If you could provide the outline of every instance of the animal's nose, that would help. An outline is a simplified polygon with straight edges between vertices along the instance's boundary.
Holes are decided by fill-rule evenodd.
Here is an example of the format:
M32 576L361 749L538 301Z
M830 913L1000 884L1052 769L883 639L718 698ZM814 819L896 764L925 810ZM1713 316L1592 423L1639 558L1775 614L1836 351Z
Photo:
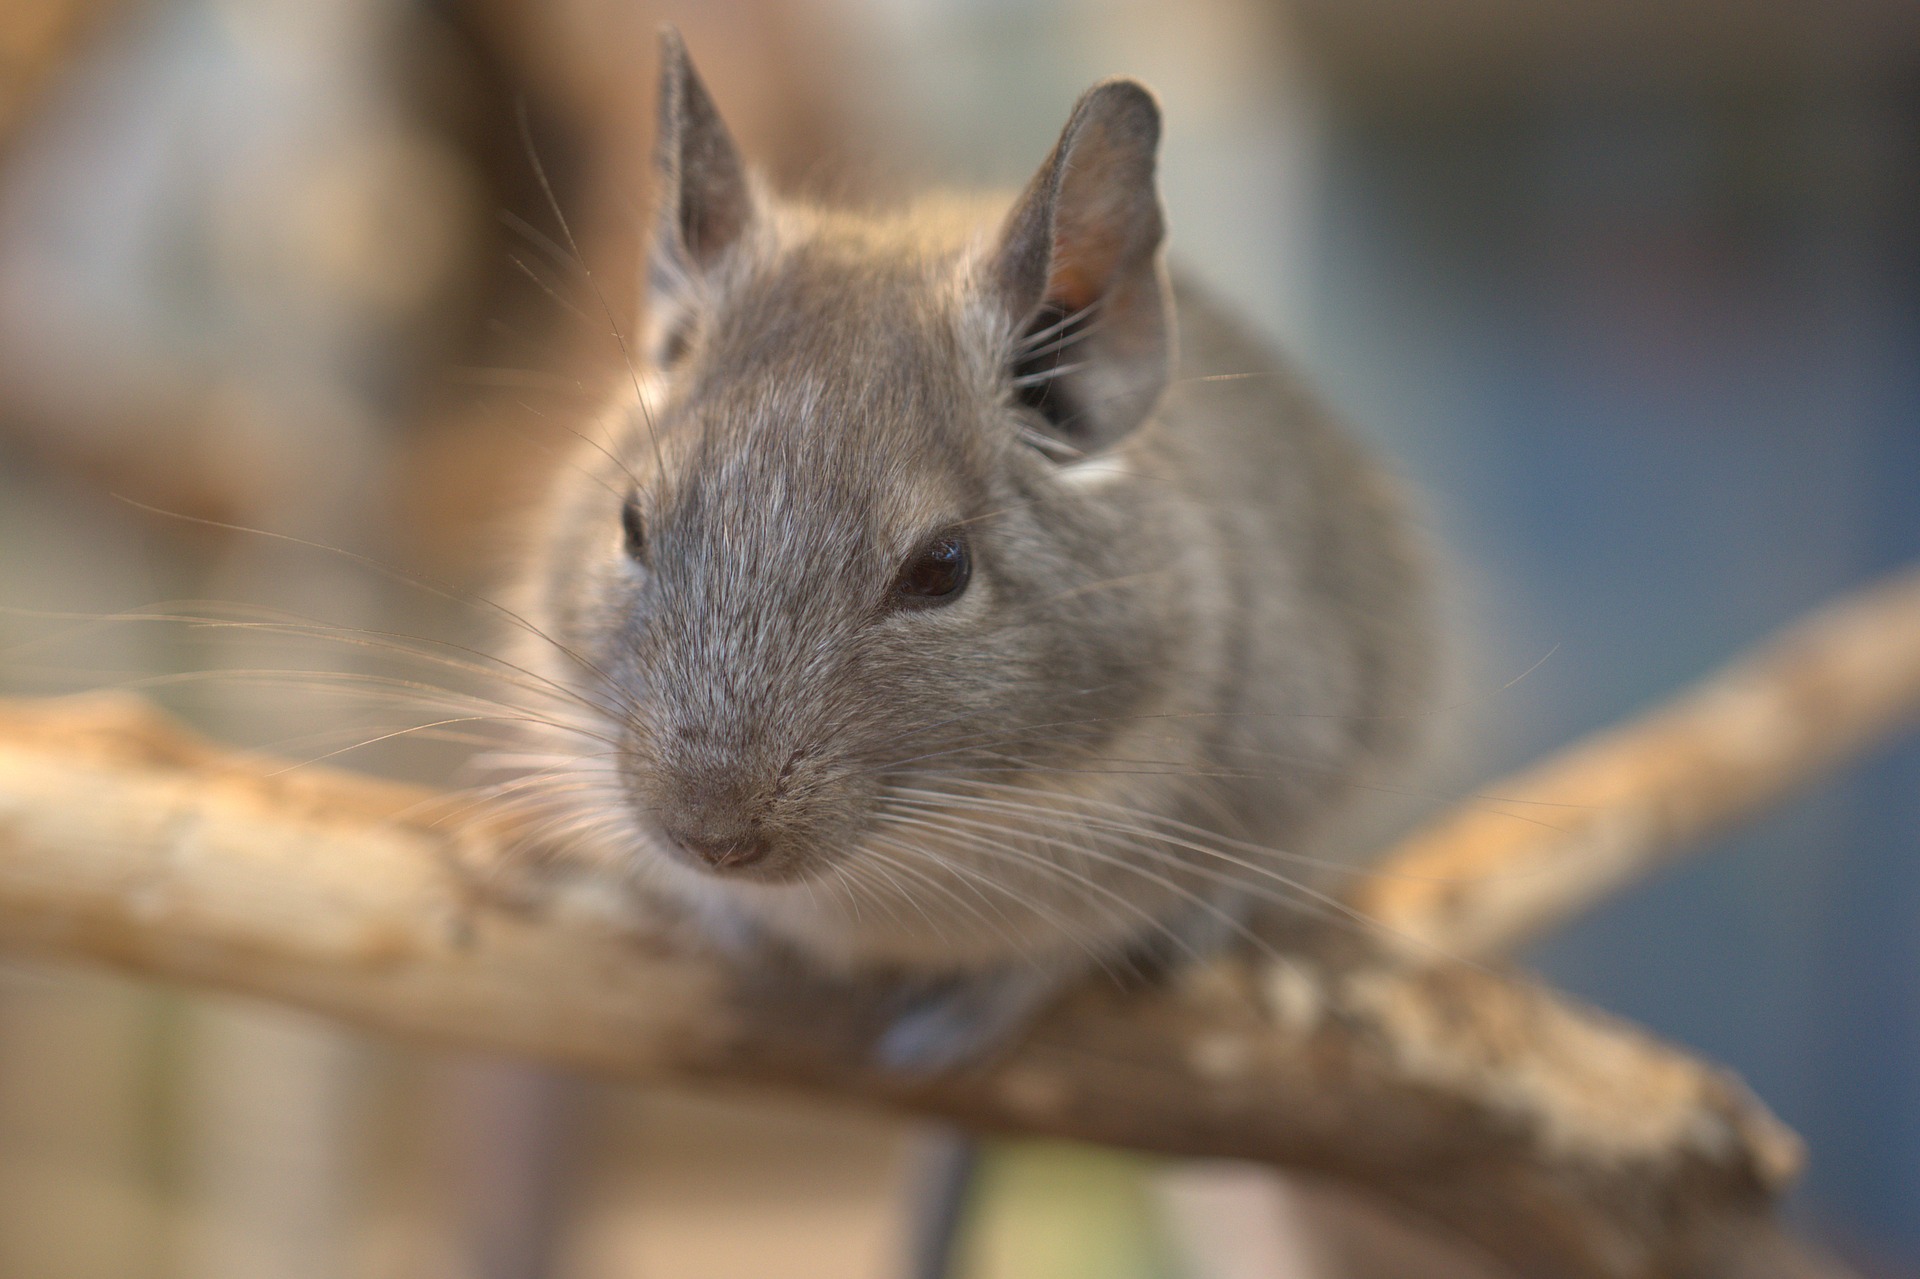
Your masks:
M769 851L768 841L758 834L716 835L691 831L668 830L669 835L681 846L716 870L734 870L746 868L764 859Z

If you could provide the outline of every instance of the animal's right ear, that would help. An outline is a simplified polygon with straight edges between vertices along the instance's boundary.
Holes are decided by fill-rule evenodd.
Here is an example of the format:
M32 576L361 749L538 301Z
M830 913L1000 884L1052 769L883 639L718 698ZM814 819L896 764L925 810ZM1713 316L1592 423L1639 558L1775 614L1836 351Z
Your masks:
M745 235L754 217L754 199L746 170L734 142L692 64L679 32L670 27L662 29L657 136L654 156L655 214L649 269L649 295L655 300L685 295Z

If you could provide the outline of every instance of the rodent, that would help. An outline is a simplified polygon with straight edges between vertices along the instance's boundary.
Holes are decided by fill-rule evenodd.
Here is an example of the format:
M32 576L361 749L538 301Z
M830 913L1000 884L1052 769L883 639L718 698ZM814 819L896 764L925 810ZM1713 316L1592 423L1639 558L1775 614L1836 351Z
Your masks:
M1167 265L1155 173L1160 110L1139 83L1109 79L1080 97L1053 152L1012 200L939 197L879 214L821 207L773 195L745 165L678 37L664 33L649 294L634 380L555 484L519 585L531 635L519 661L564 694L543 732L551 793L596 855L719 936L833 972L887 970L919 991L879 1048L895 1064L939 1066L979 1052L1065 983L1154 943L1204 948L1266 894L1364 778L1403 750L1421 706L1430 651L1423 566L1395 488L1264 347Z

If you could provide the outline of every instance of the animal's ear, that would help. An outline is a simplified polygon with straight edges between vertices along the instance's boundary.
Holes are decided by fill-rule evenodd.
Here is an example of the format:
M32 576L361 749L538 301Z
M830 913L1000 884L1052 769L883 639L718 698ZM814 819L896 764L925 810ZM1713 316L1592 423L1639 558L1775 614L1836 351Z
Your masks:
M1132 80L1109 80L1093 87L1077 103L1055 148L1013 206L987 267L985 285L995 294L1014 335L1008 370L1017 398L1044 418L1046 437L1069 452L1086 452L1108 445L1144 420L1165 388L1171 356L1171 298L1160 253L1165 226L1154 177L1161 116L1152 94Z
M744 236L754 216L754 199L744 164L734 142L697 73L679 33L671 27L662 30L657 133L654 157L655 206L653 239L649 267L649 292L657 298L685 293Z

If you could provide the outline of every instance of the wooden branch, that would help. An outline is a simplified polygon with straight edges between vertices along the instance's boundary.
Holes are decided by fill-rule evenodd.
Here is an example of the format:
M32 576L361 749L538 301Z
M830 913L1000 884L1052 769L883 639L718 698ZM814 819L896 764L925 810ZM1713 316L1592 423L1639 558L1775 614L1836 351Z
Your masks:
M449 819L450 799L369 779L230 756L190 738L138 702L109 698L0 705L0 944L49 958L102 960L142 973L286 1001L414 1038L518 1054L619 1076L782 1085L884 1103L985 1128L1058 1135L1160 1151L1267 1159L1343 1178L1477 1244L1521 1273L1587 1278L1839 1273L1798 1261L1770 1226L1771 1203L1799 1166L1798 1143L1735 1081L1617 1022L1511 978L1459 963L1432 967L1333 937L1294 964L1231 962L1199 970L1173 988L1130 995L1090 988L1070 999L1002 1062L948 1078L908 1080L873 1071L864 1047L876 1021L868 991L827 992L745 974L669 936L625 933L591 893L558 885L532 909L484 902L457 867L488 864L496 835Z
M1622 726L1596 734L1531 769L1483 788L1488 798L1452 810L1402 843L1352 895L1350 902L1417 953L1465 956L1502 953L1551 930L1628 882L1812 783L1920 720L1920 572L1909 572L1827 607L1768 641L1678 698Z

